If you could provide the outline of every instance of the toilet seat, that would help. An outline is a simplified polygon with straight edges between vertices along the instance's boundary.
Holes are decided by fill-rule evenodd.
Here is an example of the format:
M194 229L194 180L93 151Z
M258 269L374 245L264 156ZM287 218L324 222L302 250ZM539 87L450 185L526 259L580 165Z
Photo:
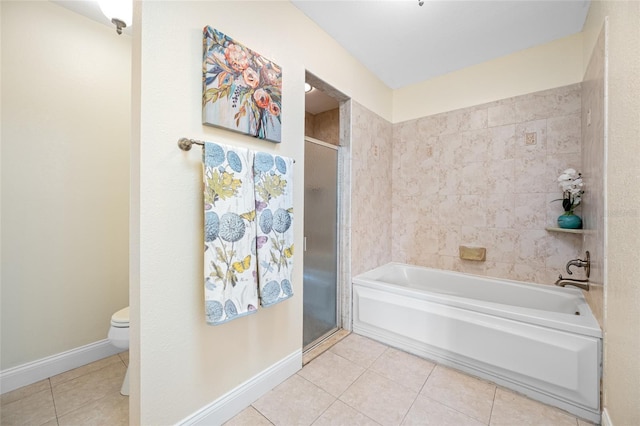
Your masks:
M118 311L112 315L111 320L111 326L119 328L129 328L129 306Z

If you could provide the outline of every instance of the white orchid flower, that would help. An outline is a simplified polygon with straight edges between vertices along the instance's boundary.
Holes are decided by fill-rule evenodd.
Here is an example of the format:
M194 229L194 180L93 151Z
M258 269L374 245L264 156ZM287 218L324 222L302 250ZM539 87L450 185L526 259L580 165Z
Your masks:
M563 194L563 205L566 211L571 211L581 203L581 197L584 192L583 188L584 184L581 173L577 172L575 169L569 168L561 173L557 180L559 186L562 190ZM568 203L568 206L564 205Z

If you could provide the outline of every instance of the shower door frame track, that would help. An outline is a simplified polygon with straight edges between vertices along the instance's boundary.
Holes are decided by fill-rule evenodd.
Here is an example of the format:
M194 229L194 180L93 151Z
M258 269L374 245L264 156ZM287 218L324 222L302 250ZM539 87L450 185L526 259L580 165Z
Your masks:
M341 232L343 228L342 217L342 194L343 190L342 185L342 161L343 151L341 146L330 144L321 140L306 136L304 140L311 143L335 150L337 153L337 162L336 166L337 170L336 183L336 203L337 207L336 218L336 249L337 253L336 260L336 326L302 348L304 353L310 351L330 337L342 328L342 307L340 302L342 298L341 271L341 259L343 237Z

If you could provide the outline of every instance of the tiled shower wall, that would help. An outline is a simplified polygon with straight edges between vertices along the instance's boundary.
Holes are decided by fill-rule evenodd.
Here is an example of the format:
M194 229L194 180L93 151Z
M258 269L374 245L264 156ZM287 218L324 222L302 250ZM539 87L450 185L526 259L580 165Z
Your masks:
M393 125L393 148L392 193L392 260L426 266L531 282L552 284L570 259L581 256L582 235L546 231L547 226L556 226L556 217L563 212L560 202L550 202L562 196L555 179L568 166L581 170L581 85L576 84L404 122ZM354 208L365 209L375 231L369 244L378 244L382 236L377 233L385 224L383 214L384 191L380 189L362 205L354 200ZM459 260L459 245L486 247L486 262ZM377 164L366 164L371 155L361 163L377 181L366 180L366 190L387 181L386 177L376 175L381 160L391 153L379 153ZM376 137L375 128L367 124L360 132L369 131ZM360 157L354 153L354 161Z
M583 250L589 250L591 255L591 272L590 281L592 285L590 291L586 294L588 302L594 314L603 328L603 297L604 275L603 265L604 255L604 181L602 177L604 176L605 130L604 74L605 70L605 27L603 27L595 46L582 85L582 120L583 150L582 155L583 167L587 189L584 198L583 216L586 227L591 231L584 235Z
M390 195L392 191L392 124L353 101L351 116L352 123L351 170L352 181L351 188L351 272L353 276L391 261L392 227L392 201Z
M331 110L314 115L307 112L305 115L305 135L322 141L331 144L336 145L340 145L339 130L339 108Z

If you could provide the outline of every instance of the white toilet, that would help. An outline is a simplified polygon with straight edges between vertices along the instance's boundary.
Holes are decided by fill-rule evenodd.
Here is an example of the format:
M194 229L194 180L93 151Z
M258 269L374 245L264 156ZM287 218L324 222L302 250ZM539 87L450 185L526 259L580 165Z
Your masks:
M111 318L111 325L108 334L108 339L111 344L120 349L129 349L129 307L126 307L113 314ZM120 393L125 396L129 396L129 369L127 366L127 369Z

